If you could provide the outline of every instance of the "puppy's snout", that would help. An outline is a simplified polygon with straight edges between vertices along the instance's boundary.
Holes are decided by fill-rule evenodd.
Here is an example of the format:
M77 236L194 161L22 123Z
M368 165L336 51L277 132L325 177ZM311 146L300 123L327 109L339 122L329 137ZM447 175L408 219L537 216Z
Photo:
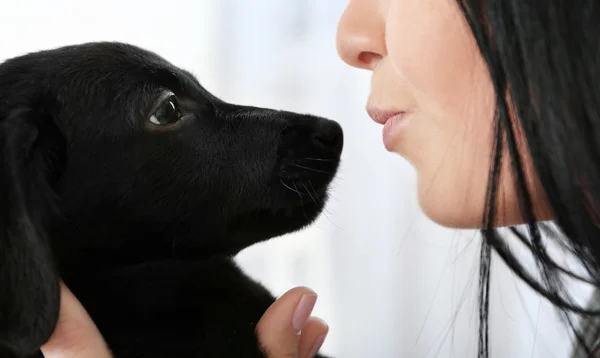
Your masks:
M310 184L319 187L326 186L333 177L337 169L343 146L343 129L337 122L317 117L303 116L292 120L283 132L279 150L279 166L278 177L287 180L292 180L292 184L297 180L307 180Z
M315 146L320 147L324 150L329 150L335 153L340 153L342 149L343 145L343 132L341 126L337 122L329 120L321 120L317 125L313 134L312 135L312 140Z

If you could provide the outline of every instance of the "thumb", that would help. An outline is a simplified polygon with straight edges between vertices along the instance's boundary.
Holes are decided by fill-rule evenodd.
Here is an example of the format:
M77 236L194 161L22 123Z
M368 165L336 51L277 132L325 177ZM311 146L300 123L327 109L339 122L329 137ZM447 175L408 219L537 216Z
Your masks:
M269 358L311 358L315 356L323 343L328 331L328 325L321 320L310 316L317 299L316 293L308 288L304 287L297 287L287 292L276 301L265 313L257 325L257 333L260 343Z

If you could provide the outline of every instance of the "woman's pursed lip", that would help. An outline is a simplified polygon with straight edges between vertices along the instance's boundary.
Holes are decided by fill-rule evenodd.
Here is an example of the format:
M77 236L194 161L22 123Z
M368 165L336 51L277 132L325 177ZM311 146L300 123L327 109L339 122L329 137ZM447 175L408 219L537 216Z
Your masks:
M366 110L368 114L375 122L380 124L385 125L388 120L393 117L402 114L406 112L402 111L392 111L382 110L374 107L368 106L367 106Z
M405 118L408 112L399 110L382 110L369 103L366 108L368 115L377 123L383 125L382 132L382 137L385 148L389 151L394 151L398 142L400 133L405 125Z

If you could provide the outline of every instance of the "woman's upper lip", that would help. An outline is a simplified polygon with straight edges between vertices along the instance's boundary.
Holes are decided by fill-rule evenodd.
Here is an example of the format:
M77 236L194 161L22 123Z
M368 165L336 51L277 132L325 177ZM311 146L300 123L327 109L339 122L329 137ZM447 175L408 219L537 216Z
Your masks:
M368 114L375 122L383 125L384 124L392 117L396 116L396 115L404 113L406 111L396 110L397 111L391 110L384 110L376 108L368 105L366 109Z

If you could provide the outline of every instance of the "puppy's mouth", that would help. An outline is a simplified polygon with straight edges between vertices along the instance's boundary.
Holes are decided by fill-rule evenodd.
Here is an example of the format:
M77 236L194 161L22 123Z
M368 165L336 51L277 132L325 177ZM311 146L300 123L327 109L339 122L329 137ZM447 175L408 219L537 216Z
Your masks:
M327 186L319 186L315 187L310 179L304 180L288 180L288 183L282 179L280 180L282 187L278 189L282 191L285 199L275 205L269 210L273 216L282 217L291 216L303 214L307 220L314 211L319 211L324 208L328 198L328 190Z
M318 207L325 204L327 197L327 189L336 172L340 160L336 158L307 158L309 157L295 160L285 164L280 167L280 172L278 176L279 183L274 184L280 187L278 188L283 199L279 203L285 207L283 209L274 204L274 209L278 210L285 209L289 210L295 207L312 204Z

